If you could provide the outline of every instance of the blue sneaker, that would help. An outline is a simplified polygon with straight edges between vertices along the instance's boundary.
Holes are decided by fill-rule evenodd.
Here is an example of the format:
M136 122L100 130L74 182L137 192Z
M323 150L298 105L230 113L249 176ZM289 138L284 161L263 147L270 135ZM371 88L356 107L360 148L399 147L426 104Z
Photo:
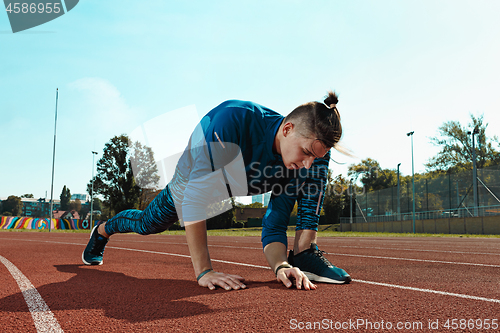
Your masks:
M82 254L82 260L85 265L102 265L103 261L103 255L104 249L109 239L103 236L98 233L97 229L99 225L96 225L92 230L89 241L85 249Z
M348 274L342 269L334 266L327 258L323 256L324 251L321 251L315 243L311 243L310 249L305 250L295 255L291 249L288 258L288 263L299 268L311 281L340 284L347 284L352 280L349 274Z

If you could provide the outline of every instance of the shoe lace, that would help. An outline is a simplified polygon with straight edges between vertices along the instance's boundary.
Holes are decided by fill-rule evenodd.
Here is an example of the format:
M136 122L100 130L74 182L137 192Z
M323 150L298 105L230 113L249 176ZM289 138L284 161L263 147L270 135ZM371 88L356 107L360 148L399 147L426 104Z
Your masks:
M319 250L314 250L314 254L320 258L325 264L329 266L333 266L333 264L322 254L329 254L325 251L321 250L317 249Z
M106 243L107 245L107 240L105 239L99 239L99 236L96 236L96 238L93 243L92 246L91 250L89 252L93 255L97 255L102 256Z

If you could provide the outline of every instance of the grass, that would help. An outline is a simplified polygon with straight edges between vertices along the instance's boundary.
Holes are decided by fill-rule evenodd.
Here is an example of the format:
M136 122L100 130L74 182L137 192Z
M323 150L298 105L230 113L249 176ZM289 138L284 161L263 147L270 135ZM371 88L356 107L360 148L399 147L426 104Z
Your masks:
M462 234L426 234L400 233L378 232L343 232L327 230L325 231L318 231L318 237L439 237L462 238L500 238L500 235L484 235ZM208 235L213 236L261 236L261 228L240 229L212 230L207 230ZM287 236L292 237L296 234L294 229L289 228L287 232Z
M378 232L342 232L330 230L324 230L328 226L320 226L320 230L318 232L318 237L402 237L410 237L414 238L416 237L469 238L500 238L500 235L487 235L465 234L423 234L419 233L415 234L411 233L400 233ZM254 227L256 228L239 228L215 230L208 230L207 233L210 236L239 236L243 237L248 236L261 237L262 228ZM1 232L48 232L47 229L38 230L16 229L0 229ZM60 233L89 233L89 230L51 230L51 232ZM186 230L176 230L168 231L168 230L160 234L167 235L184 235ZM295 226L288 226L287 236L292 237L295 235Z
M329 227L327 226L320 226L318 233L318 237L413 237L438 237L461 238L500 238L500 235L487 235L465 234L441 234L415 233L417 234L409 233L400 233L378 232L342 232L330 230L323 230ZM238 228L232 229L208 230L207 233L210 236L256 236L261 237L262 228ZM175 231L166 231L161 234L169 235L185 235L185 230L177 230ZM295 235L295 226L289 226L287 232L287 236L292 237Z

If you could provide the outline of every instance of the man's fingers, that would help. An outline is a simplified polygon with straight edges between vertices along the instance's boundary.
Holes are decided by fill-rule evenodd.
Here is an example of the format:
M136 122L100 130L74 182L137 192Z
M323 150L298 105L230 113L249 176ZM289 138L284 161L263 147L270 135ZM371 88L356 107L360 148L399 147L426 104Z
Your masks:
M297 289L301 289L302 279L302 275L303 275L301 271L295 268L290 268L292 269L288 269L284 272L287 278L291 278L295 279L295 284L297 288Z
M246 285L240 281L244 281L244 278L238 275L231 275L222 273L214 272L210 272L205 275L201 280L200 278L199 285L207 287L211 290L214 290L218 286L226 290L230 290L234 289L236 290L246 288Z
M237 275L227 275L226 283L227 283L234 289L246 288L246 286L242 281L246 280L242 277Z
M217 285L218 285L226 290L230 290L233 288L225 282L226 281L220 280L218 282L217 280Z
M236 279L240 281L245 281L245 278L238 275L228 275L231 277Z
M288 288L290 288L292 285L292 283L285 272L282 272L285 270L283 269L279 271L278 270L277 279L277 280L281 282Z
M303 282L304 288L306 290L312 290L316 289L316 285L314 285L306 276Z
M290 288L292 285L292 283L285 274L285 278L282 281L287 288Z
M225 285L224 289L225 288L227 290L236 289L234 290L240 289L240 283L235 281L230 278L226 278L228 279L223 280L223 282Z
M316 285L311 282L308 277L304 274L303 275L302 284L305 290L312 290L316 289Z
M293 285L291 280L295 280L295 285L297 289L303 289L307 290L316 289L316 285L314 285L300 269L293 267L295 268L283 269L279 269L277 279L283 283L288 289Z
M301 289L304 275L300 272L294 271L292 271L292 275L293 275L296 281L296 285L297 289Z

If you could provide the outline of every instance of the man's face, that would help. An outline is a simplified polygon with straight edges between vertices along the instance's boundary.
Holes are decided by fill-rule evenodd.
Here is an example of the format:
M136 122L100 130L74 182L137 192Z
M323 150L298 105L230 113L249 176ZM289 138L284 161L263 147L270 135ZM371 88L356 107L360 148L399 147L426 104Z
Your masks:
M290 128L284 128L284 138L280 146L281 150L281 155L284 165L289 169L296 169L303 168L309 169L313 163L315 158L321 157L325 156L329 149L323 145L320 141L313 138L310 139L303 136L297 131L295 125Z

